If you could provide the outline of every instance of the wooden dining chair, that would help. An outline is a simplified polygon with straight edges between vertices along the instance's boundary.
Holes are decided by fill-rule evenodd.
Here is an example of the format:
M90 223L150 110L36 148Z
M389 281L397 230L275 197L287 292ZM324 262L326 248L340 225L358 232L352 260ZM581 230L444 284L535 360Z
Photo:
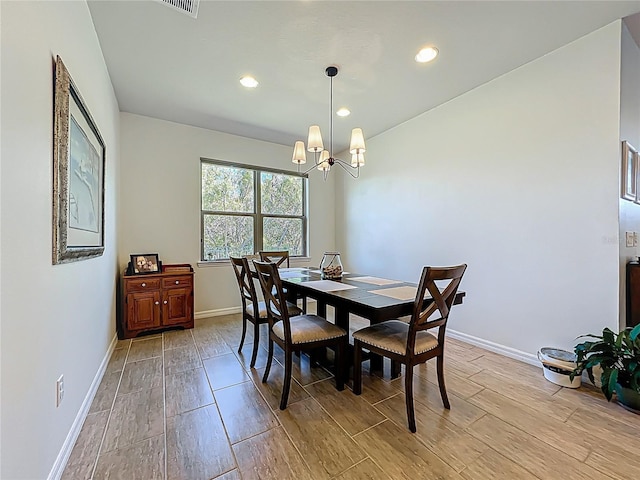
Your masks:
M261 261L266 262L271 262L275 263L278 268L290 268L289 251L263 251L258 252ZM306 296L300 294L296 297L296 301L301 298L302 302L302 310L305 314L307 310L307 301ZM286 294L286 288L285 291Z
M261 261L266 262L271 262L275 263L278 268L290 268L289 251L263 251L258 252Z
M259 325L268 323L268 315L265 303L264 301L258 301L257 294L254 283L254 278L250 269L249 259L245 257L230 257L231 262L239 287L242 304L242 311L243 329L240 343L238 351L240 353L244 343L247 329L247 323L250 322L254 325L254 341L250 367L254 367L256 360L259 342ZM301 313L300 309L291 303L286 302L287 310L290 315L297 315Z
M344 390L344 366L345 354L348 343L348 337L346 331L323 318L319 316L310 314L304 314L292 316L284 306L285 298L280 277L275 263L254 261L256 269L266 304L269 320L269 351L267 364L262 381L267 382L273 357L274 342L284 350L285 358L285 365L284 380L280 404L280 410L286 409L290 389L292 372L292 355L294 351L307 351L322 347L329 347L335 350L335 374L336 386L338 390Z
M455 296L467 266L463 264L458 266L444 267L424 267L416 294L412 315L409 323L394 319L383 322L355 331L352 335L354 339L354 371L353 392L357 395L361 395L362 383L362 353L364 349L405 365L405 392L408 423L411 432L416 432L413 396L413 367L437 356L437 377L441 396L445 409L451 409L446 391L444 377L444 350L446 325ZM437 337L426 331L438 327ZM427 291L433 301L424 298ZM447 284L441 289L436 282Z

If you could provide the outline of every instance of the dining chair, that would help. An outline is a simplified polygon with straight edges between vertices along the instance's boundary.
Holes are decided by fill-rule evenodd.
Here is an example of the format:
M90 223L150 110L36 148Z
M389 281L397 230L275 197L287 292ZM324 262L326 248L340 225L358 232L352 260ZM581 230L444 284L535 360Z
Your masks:
M266 262L274 262L278 268L290 268L289 252L288 250L282 251L265 251L263 250L258 252L261 261ZM302 299L302 309L303 313L307 313L307 301L306 296L301 294L296 297L296 299Z
M364 349L405 365L405 388L406 408L409 428L411 432L416 432L413 396L413 367L436 357L438 383L443 404L446 409L450 409L444 378L444 350L446 325L455 296L467 266L467 264L445 267L424 267L414 302L413 310L409 323L394 319L383 322L355 331L352 335L354 339L354 369L353 392L357 395L361 395L362 385L362 353ZM437 327L438 331L437 336L426 331ZM424 300L427 293L432 297Z
M280 405L281 410L286 409L290 389L292 372L292 357L293 351L308 351L322 347L329 347L335 350L335 373L336 387L339 391L344 389L344 363L348 340L347 332L334 324L319 316L311 314L303 314L292 316L284 306L285 298L280 277L275 263L254 261L255 266L265 300L269 321L269 339L268 360L262 381L267 382L273 358L274 341L284 350L285 358L285 366L284 379Z
M247 329L247 323L250 322L254 325L254 341L250 367L254 367L257 356L259 341L259 325L268 323L268 315L264 301L259 301L254 283L254 278L250 269L249 259L246 257L230 257L231 262L239 287L242 304L242 311L243 329L240 343L238 351L240 353L244 343ZM300 309L291 303L286 302L287 310L290 315L296 315L301 313Z
M266 251L262 250L258 252L261 261L266 262L271 262L275 263L277 267L282 268L290 268L289 251Z

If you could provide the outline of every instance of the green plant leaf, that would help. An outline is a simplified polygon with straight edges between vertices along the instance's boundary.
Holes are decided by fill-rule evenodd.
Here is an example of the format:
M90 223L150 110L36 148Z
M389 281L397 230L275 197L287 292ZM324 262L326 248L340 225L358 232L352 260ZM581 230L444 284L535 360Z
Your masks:
M630 339L635 342L637 340L640 335L640 324L638 324L630 331L629 336Z
M622 332L617 336L615 343L615 347L618 349L622 348L622 345L625 338L625 334L624 336Z
M602 336L590 335L583 336L592 339L583 342L575 346L576 360L576 367L569 378L574 378L586 370L592 383L595 384L592 368L599 365L602 369L601 380L601 388L606 398L610 401L615 391L617 384L635 389L640 389L640 325L633 328L626 328L617 333L608 328L603 329Z
M604 337L592 334L586 334L584 335L578 336L577 339L582 338L596 338L601 339Z
M615 335L613 331L606 327L603 331L602 337L604 341L608 344L612 344L615 343Z

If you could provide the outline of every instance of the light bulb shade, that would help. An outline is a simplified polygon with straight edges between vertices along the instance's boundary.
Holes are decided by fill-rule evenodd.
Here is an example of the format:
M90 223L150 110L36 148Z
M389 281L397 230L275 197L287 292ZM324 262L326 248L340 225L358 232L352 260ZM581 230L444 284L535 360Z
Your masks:
M300 141L296 141L294 147L292 162L296 164L302 164L306 163L306 154L305 149L304 142Z
M309 127L309 130L307 146L308 151L313 152L319 152L323 150L323 143L321 134L319 126L315 125Z
M329 153L327 150L323 150L318 160L317 169L321 171L327 171L330 169L329 158Z
M362 166L365 164L365 160L363 152L358 154L354 154L352 155L351 166L353 167L357 167Z
M361 128L354 128L351 135L350 150L350 154L360 154L366 151L363 133Z

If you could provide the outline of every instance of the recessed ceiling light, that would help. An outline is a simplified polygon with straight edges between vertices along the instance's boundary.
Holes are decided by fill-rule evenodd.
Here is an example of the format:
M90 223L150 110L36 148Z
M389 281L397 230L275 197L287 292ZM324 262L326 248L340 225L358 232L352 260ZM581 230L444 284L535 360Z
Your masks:
M415 57L416 62L425 63L433 60L439 53L437 48L430 46L421 49Z
M344 107L342 107L338 110L337 110L336 114L341 117L345 117L351 114L350 110Z
M244 87L249 88L255 88L259 85L257 81L254 77L247 75L248 76L243 76L240 80L240 82Z

